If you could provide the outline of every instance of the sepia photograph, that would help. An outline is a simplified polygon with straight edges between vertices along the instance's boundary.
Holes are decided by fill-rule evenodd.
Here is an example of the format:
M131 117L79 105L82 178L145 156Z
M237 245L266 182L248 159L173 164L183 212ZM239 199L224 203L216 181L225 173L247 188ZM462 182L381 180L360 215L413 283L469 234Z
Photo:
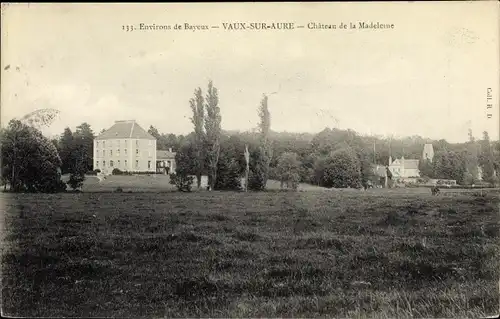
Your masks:
M500 6L498 1L445 1L441 2L95 3L1 3L0 166L0 237L1 317L205 318L497 318L500 313Z

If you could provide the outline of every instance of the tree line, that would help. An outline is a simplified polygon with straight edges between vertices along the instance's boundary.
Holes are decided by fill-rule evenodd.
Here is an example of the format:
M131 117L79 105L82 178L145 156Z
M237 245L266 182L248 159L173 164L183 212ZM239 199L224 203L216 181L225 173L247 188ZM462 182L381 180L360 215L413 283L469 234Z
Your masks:
M299 182L328 187L365 187L370 183L381 182L372 169L374 164L386 166L390 156L397 158L419 159L419 168L423 178L452 179L463 185L478 184L478 170L482 171L483 181L497 185L499 181L496 173L500 172L500 142L490 140L487 132L483 132L481 139L476 139L469 130L469 141L462 143L449 143L444 140L431 140L417 136L402 138L363 136L351 130L327 128L317 134L276 132L272 131L268 100L265 94L256 108L260 119L257 132L233 132L223 130L219 104L219 92L210 81L206 94L198 87L189 101L193 131L187 135L163 134L151 125L148 132L157 138L157 149L163 150L173 149L176 153L177 170L171 181L184 190L192 182L190 176L195 176L197 187L201 187L201 175L208 176L209 189L228 190L242 189L247 186L249 190L264 190L269 179L278 180L282 187L296 189ZM14 191L53 192L65 189L66 185L60 181L61 174L70 174L70 187L79 188L93 165L93 140L95 136L89 123L81 123L74 132L67 127L59 138L50 140L28 122L20 120L12 120L7 127L1 130L1 154L2 182ZM423 146L426 142L433 144L435 155L432 162L422 160ZM242 179L245 175L247 164L245 157L245 148L249 150L249 163L248 185L242 184Z

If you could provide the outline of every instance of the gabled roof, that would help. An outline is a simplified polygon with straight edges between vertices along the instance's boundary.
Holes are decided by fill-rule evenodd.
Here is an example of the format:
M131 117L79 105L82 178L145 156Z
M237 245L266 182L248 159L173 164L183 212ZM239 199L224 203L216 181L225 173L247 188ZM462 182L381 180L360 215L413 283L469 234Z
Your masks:
M418 169L419 164L419 160L411 159L405 159L399 158L401 159L397 159L390 165L391 167L396 166L404 166L405 169Z
M405 159L404 162L404 168L407 169L418 169L419 160L409 159Z
M157 150L156 153L157 160L168 159L175 159L176 152L172 152L163 150Z
M113 126L96 137L97 140L114 139L128 139L126 138L135 139L141 139L156 140L156 138L150 134L145 130L137 123L133 120L129 120L127 121L115 121L115 124Z

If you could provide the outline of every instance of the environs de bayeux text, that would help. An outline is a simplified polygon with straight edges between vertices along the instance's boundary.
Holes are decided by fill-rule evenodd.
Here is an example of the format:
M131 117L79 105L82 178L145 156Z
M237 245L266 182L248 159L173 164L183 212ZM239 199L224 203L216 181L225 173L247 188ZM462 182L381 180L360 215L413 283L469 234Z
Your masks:
M379 30L394 29L395 25L391 23L371 22L360 21L356 22L344 22L334 23L310 22L303 24L298 24L294 22L222 22L221 24L211 25L202 24L180 23L171 24L141 23L137 25L122 25L122 30L127 32L138 31L167 31L171 30L199 31L205 31L213 29L219 29L227 31L262 31L285 30L307 29L312 30L363 30Z

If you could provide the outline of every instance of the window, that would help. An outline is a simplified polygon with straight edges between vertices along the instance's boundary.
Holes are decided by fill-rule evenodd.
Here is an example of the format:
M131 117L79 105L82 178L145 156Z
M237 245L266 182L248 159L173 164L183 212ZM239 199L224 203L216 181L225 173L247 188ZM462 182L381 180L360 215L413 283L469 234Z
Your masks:
M103 147L105 147L105 141L103 141Z
M96 167L99 167L99 161L96 161Z
M107 163L104 161L103 162L103 168L107 167L106 166L105 164Z
M112 150L110 150L110 156L113 156Z
M110 167L113 167L114 164L112 159L110 162Z
M120 140L117 140L116 142L117 146L120 146Z
M103 158L105 155L105 150L103 150L102 152Z
M117 149L117 156L121 155L120 154L120 149Z
M135 168L138 168L139 166L139 162L137 159L135 163Z
M136 149L136 155L139 155L139 151L140 150Z
M117 167L120 168L121 167L120 164L120 160L118 160L117 163Z
M125 155L127 155L127 148L125 148L124 151Z
M124 166L126 170L127 168L127 160L124 160Z
M148 161L148 169L152 168L151 167L151 161Z
M148 156L151 157L151 151L148 151Z
M96 143L97 149L99 146L99 141L97 141Z
M139 145L139 140L136 140L136 147L140 146Z

